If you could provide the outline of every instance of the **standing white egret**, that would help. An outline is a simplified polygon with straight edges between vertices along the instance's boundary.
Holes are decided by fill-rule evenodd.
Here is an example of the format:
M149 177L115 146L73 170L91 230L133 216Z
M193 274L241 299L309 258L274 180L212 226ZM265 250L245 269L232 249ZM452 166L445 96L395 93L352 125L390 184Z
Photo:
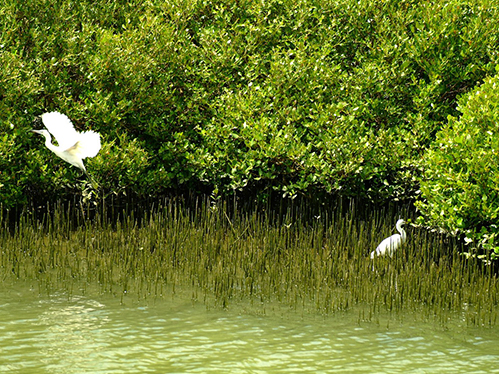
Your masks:
M399 219L396 224L396 228L400 234L395 234L383 240L371 254L370 257L372 259L376 256L383 256L387 254L392 257L395 250L402 246L402 245L406 240L406 232L402 227L405 223L404 219Z
M47 129L37 130L31 130L45 137L45 146L62 159L71 164L81 169L84 173L88 175L82 160L87 157L93 157L97 155L101 147L100 134L93 131L77 132L69 118L65 115L58 112L45 113L41 117L43 123ZM51 134L54 136L58 144L58 146L51 143Z

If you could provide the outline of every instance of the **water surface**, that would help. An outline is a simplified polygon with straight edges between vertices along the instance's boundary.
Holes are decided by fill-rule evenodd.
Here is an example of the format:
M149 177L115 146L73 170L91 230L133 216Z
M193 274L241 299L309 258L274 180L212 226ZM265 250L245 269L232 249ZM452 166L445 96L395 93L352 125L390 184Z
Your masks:
M228 309L210 308L200 301L192 301L188 294L145 300L132 296L124 297L107 293L93 293L87 290L85 294L61 292L40 293L39 286L20 283L2 285L0 289L0 373L270 373L498 373L499 347L498 328L468 327L458 316L444 324L407 313L403 320L393 316L381 317L367 321L360 318L360 311L332 314L327 316L270 304L266 305L242 301L231 305Z

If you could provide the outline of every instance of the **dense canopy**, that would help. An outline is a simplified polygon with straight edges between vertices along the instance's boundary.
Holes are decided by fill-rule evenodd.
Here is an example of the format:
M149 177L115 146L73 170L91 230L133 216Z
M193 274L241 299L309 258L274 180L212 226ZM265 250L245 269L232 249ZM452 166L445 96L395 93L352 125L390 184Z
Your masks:
M208 1L198 0L170 1L82 1L8 0L0 9L0 114L0 202L7 208L33 201L83 193L75 171L54 160L28 131L35 117L45 112L58 111L69 116L79 131L93 129L103 136L103 149L86 167L99 184L102 194L156 196L166 192L191 190L219 196L230 193L259 195L263 199L272 192L286 196L325 194L361 197L376 203L391 200L420 200L426 218L432 217L431 224L452 232L472 230L468 238L498 233L498 160L498 147L488 148L486 142L498 142L498 123L474 109L478 104L467 96L487 79L498 81L498 2L492 0L415 2L335 0ZM467 144L473 160L492 160L491 170L479 166L470 172L466 186L456 187L457 180L447 185L447 199L434 205L435 186L442 186L439 158L453 127L462 127L474 139ZM456 192L467 201L467 217L439 220L439 216L455 214ZM484 108L498 114L498 100L492 96L499 88L487 84ZM493 136L477 139L474 127L480 127ZM453 172L445 178L457 179L462 174ZM480 189L481 194L467 194L468 189ZM498 249L498 236L491 247ZM484 174L495 175L490 181Z

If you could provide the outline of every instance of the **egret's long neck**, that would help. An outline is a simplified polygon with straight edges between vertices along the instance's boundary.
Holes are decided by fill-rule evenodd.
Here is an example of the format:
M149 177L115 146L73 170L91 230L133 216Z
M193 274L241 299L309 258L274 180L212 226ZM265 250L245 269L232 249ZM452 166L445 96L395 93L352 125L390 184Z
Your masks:
M401 238L403 242L406 240L406 233L404 229L402 228L400 224L398 224L397 227L398 232L401 234Z
M54 152L58 150L59 149L58 146L55 145L51 143L51 135L47 133L43 133L43 135L45 138L45 146L50 150Z

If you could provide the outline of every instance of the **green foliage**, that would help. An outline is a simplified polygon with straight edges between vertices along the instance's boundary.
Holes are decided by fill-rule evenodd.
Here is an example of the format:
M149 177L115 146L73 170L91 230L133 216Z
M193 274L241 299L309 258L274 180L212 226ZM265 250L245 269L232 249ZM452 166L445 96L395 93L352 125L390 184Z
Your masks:
M14 156L19 146L15 141L15 137L9 137L8 133L3 133L0 137L0 194L6 205L11 206L13 202L18 202L22 203L24 200L22 189L18 186L16 182L18 178L18 169L14 163Z
M97 176L97 181L100 187L106 191L110 191L116 194L121 194L125 192L129 189L144 193L146 187L142 185L144 178L143 174L146 173L150 158L146 150L141 147L136 140L128 141L121 137L119 146L115 145L114 141L104 143L100 152L95 158L89 160L89 168L101 171Z
M498 76L487 78L484 83L460 99L458 109L461 113L460 117L449 116L448 125L436 135L436 140L425 156L425 174L421 184L423 201L418 202L418 206L423 215L420 222L444 228L449 232L461 233L467 236L466 241L479 247L480 255L485 252L493 258L498 258L499 211L499 89Z
M429 5L391 4L370 4L346 10L331 3L323 7L287 4L283 13L275 13L265 5L241 18L237 18L224 34L213 34L208 49L216 48L217 67L229 66L233 79L227 78L221 94L213 105L217 115L197 131L204 141L191 158L200 162L194 166L222 189L246 189L250 186L269 186L290 195L307 192L310 186L347 195L363 195L373 200L408 198L416 192L420 155L448 115L454 112L452 104L455 96L468 88L478 75L477 54L472 57L468 40L490 23L482 18L496 9L482 9L475 13L460 3L435 5L431 13ZM498 60L495 51L486 39L477 42L486 57L481 69L495 69L489 62ZM262 42L267 36L269 53L262 54Z
M0 182L0 199L8 206L46 195L68 196L80 190L74 181L77 171L54 158L28 130L34 117L52 109L68 114L79 130L91 128L103 134L103 150L95 160L86 160L88 170L107 194L157 195L169 190L207 190L221 195L234 192L267 194L273 191L288 196L321 192L363 197L376 201L416 198L422 156L450 115L456 116L456 98L493 73L498 62L498 3L492 0L419 2L409 1L320 1L315 0L227 1L84 1L9 0L0 9L0 63L0 128L6 137L0 153Z

